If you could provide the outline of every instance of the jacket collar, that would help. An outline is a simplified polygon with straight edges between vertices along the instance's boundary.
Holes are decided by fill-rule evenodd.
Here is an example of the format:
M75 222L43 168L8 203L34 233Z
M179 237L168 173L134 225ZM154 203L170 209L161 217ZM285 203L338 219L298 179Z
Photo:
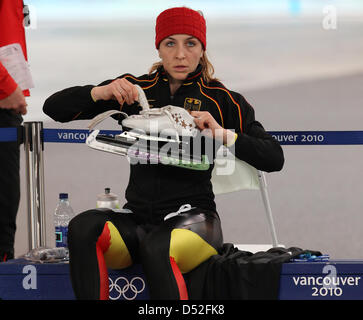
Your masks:
M198 80L201 76L202 72L202 68L201 64L198 64L197 68L192 72L188 74L187 78L184 81L184 83L189 82L193 82ZM158 70L161 76L161 77L164 81L168 81L167 73L164 69L162 65Z

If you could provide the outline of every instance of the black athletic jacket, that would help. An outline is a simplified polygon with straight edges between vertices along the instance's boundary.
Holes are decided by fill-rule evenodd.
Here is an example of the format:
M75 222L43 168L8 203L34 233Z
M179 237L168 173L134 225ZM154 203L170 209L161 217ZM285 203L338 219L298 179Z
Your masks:
M136 77L130 74L124 74L118 78L125 78L132 83L140 85L143 89L151 106L158 107L173 105L199 111L209 111L222 127L235 130L238 135L234 145L236 156L240 159L260 170L268 172L282 170L284 158L282 149L278 142L271 136L255 118L253 109L243 96L227 89L219 82L206 83L201 76L200 64L195 71L190 74L172 97L167 76L163 68L159 68L156 72ZM126 192L126 207L141 215L146 222L153 223L160 222L165 214L176 210L182 205L187 203L210 210L216 211L212 186L210 182L212 167L206 171L199 171L158 164L131 164L129 183ZM45 102L43 111L54 120L62 122L85 119L91 119L102 112L113 109L119 110L120 106L117 101L101 101L93 102L90 92L94 85L87 85L68 88L52 95ZM121 110L130 115L138 113L142 108L136 103L132 105L124 105ZM107 80L99 85L106 85L114 80Z

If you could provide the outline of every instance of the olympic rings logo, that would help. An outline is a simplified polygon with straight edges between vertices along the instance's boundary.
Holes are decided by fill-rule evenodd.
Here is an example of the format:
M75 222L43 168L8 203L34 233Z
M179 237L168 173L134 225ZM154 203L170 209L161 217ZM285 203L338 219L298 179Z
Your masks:
M124 299L129 300L134 300L139 293L143 292L145 288L145 284L144 280L140 277L135 277L131 279L131 281L130 282L127 278L120 276L122 277L118 277L114 282L110 277L109 280L109 287L110 297L108 297L112 300L116 300L120 299L121 295ZM118 293L117 296L111 296L111 292L112 292L114 288L117 293Z

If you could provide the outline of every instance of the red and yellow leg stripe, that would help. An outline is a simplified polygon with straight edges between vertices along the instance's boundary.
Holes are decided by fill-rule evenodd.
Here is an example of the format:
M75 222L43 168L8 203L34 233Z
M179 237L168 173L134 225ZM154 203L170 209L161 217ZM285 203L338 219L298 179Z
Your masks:
M171 233L170 246L169 253L171 266L178 286L180 298L182 300L188 300L188 295L187 290L182 273L187 273L212 256L217 254L216 249L209 244L196 233L186 229L173 229Z
M107 221L104 226L103 230L97 241L96 246L97 257L99 269L100 279L100 300L107 300L109 296L108 275L107 268L116 269L122 269L128 267L132 265L132 261L131 256L126 245L116 227L109 221Z

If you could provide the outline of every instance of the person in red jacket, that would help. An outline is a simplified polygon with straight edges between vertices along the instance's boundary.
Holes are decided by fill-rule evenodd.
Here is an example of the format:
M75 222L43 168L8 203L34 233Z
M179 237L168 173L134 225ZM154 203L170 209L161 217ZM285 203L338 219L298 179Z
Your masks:
M1 142L0 145L0 261L5 261L14 258L14 243L16 227L16 217L18 209L20 197L20 188L19 161L20 155L18 142ZM20 126L23 120L21 116L27 113L27 105L25 97L30 95L28 90L23 91L9 73L0 61L0 127L16 127ZM24 15L23 11L24 5L22 0L0 0L0 48L12 44L20 44L25 58L27 58L24 24Z

